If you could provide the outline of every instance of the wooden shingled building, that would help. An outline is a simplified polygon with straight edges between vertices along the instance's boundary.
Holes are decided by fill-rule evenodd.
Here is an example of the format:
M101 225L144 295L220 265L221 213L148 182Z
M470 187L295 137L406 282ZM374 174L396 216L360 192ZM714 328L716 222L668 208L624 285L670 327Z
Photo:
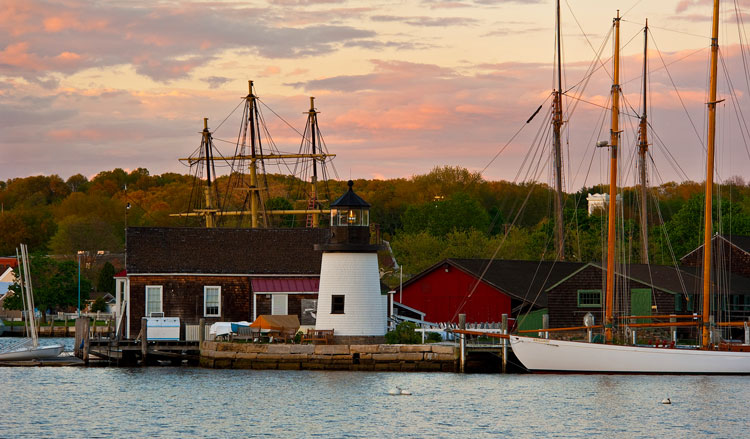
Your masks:
M264 314L296 314L304 325L315 325L314 320L322 253L313 246L328 242L331 232L327 229L310 228L300 229L261 229L129 227L127 231L126 276L127 324L125 331L126 337L134 337L140 330L141 318L153 316L179 317L182 324L197 324L202 317L209 324L218 321L253 321L256 316Z

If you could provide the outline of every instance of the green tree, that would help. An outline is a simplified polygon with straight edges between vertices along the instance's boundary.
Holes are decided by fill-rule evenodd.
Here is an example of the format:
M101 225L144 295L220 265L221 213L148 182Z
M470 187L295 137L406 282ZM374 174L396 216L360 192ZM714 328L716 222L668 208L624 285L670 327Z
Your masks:
M266 201L265 206L267 210L289 210L293 209L292 203L284 197L275 197ZM295 215L271 215L271 222L274 224L278 224L279 227L288 228L295 226Z
M76 306L78 302L78 265L72 261L58 262L46 256L36 253L30 260L30 270L33 295L36 308L42 312L42 323L46 323L46 312ZM4 301L4 306L8 309L23 310L23 304L20 292L20 285L16 283L9 287L14 293ZM87 279L81 277L81 303L88 299L91 286ZM15 269L16 278L20 278L18 269Z
M416 325L412 322L402 322L397 325L395 329L386 333L385 338L387 344L416 344L421 343L421 335L415 331Z
M113 225L97 218L83 218L76 216L68 216L60 222L57 232L50 241L50 248L56 254L75 254L79 251L88 251L91 255L101 250L114 252L121 251L123 247L123 234L118 232Z
M105 262L102 268L99 272L97 282L97 292L107 292L115 295L115 281L114 277L115 273L115 269L113 265L109 262Z
M417 206L410 206L403 215L402 220L405 233L415 233L426 231L434 236L443 236L454 230L467 231L472 229L487 232L490 222L489 213L475 200L464 193L457 193L444 200L433 200Z
M98 296L93 302L90 307L90 312L106 312L107 310L107 304L103 296Z

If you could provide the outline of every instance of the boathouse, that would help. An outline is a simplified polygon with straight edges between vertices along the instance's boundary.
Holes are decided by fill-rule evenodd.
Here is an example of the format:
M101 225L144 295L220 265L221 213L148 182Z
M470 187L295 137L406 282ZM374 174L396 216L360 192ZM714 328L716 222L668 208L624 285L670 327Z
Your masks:
M581 263L566 262L471 259L445 259L432 266L405 282L402 291L396 290L394 300L407 306L425 313L424 320L439 323L447 322L457 323L459 313L466 314L467 323L500 322L504 313L513 318L530 310L539 310L547 307L547 299L545 289L585 265ZM528 324L534 323L529 319Z
M126 337L135 337L140 330L141 318L153 316L178 317L181 324L197 324L202 317L209 324L218 321L252 321L260 314L296 314L303 324L314 325L314 314L309 311L315 309L322 256L322 252L314 249L314 245L326 243L330 236L330 230L317 228L295 229L166 228L143 227L129 227L127 231L127 255L126 272L118 275L118 288L125 288L127 322L125 330Z

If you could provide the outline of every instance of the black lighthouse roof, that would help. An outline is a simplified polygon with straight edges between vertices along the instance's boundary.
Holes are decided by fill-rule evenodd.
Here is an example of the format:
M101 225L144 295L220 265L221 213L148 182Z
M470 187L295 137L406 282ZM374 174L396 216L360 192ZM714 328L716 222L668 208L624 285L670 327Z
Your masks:
M350 207L365 208L369 208L371 205L364 200L355 193L352 188L354 183L351 179L347 183L349 190L333 202L329 207Z

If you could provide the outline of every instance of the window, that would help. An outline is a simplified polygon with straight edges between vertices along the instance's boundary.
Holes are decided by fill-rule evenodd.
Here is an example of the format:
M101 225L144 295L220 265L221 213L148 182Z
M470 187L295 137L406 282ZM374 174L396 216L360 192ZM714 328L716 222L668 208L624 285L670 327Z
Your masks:
M221 315L221 286L204 286L204 317L217 317Z
M675 301L675 312L680 312L682 311L683 303L683 299L682 295L678 294L677 293L674 297Z
M578 307L601 307L601 290L578 290Z
M345 302L345 295L333 295L331 305L331 314L344 314Z
M288 315L288 294L273 294L271 297L272 301L271 312L272 315Z
M146 316L150 316L154 313L163 313L162 302L162 286L146 286L145 309L146 313L145 314Z

